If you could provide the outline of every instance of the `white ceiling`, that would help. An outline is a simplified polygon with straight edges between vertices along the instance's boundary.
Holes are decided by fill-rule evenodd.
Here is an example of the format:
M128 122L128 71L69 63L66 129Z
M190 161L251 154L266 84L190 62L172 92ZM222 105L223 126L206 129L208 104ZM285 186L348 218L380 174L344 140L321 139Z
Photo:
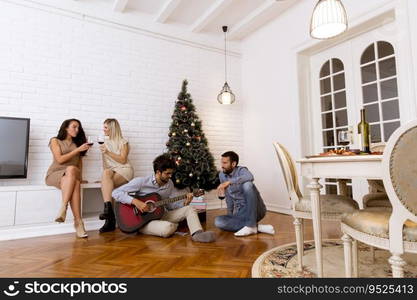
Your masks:
M71 0L77 2L78 7L85 5L91 8L95 5L100 8L107 7L108 11L116 14L134 16L143 20L155 22L158 26L162 24L166 27L170 27L196 34L205 35L223 35L221 27L225 25L229 26L229 40L239 40L247 36L280 14L300 0Z

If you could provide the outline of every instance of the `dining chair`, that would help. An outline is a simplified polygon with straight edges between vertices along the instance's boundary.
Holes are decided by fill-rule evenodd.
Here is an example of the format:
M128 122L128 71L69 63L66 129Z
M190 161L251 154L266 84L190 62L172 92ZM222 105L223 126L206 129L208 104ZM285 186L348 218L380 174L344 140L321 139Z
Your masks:
M385 207L390 208L391 204L386 193L384 185L382 180L367 180L369 187L369 193L363 196L362 200L364 208L375 207ZM370 148L371 152L384 152L386 145L383 141L379 143L371 143Z
M392 253L388 261L391 265L393 277L403 277L406 263L402 258L403 252L417 253L417 135L417 119L397 129L392 135L384 152L382 163L383 181L392 208L370 208L346 214L342 217L341 228L343 233L345 268L345 277L352 277L352 268L357 270L358 260L357 247L352 247L352 241L358 241L382 249L388 250Z
M277 142L273 143L284 178L292 207L292 214L294 218L298 259L298 269L300 272L303 268L304 242L304 219L312 219L311 204L310 197L302 194L299 188L296 166L291 156L285 147ZM321 217L325 220L340 220L343 213L356 211L359 208L357 202L350 197L339 195L330 194L326 195L320 195L321 207Z

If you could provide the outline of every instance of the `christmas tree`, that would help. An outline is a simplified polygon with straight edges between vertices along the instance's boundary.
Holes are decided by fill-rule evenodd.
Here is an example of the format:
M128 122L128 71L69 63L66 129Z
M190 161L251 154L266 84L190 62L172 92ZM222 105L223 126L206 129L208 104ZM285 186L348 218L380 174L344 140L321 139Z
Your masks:
M187 187L192 189L199 188L206 190L210 190L217 187L219 183L218 178L218 172L215 166L213 157L210 152L208 146L208 142L202 130L202 124L195 112L195 108L191 96L187 90L188 81L184 80L182 84L182 88L179 94L176 102L169 134L169 140L166 145L169 153L178 165L172 179L176 187L181 189Z

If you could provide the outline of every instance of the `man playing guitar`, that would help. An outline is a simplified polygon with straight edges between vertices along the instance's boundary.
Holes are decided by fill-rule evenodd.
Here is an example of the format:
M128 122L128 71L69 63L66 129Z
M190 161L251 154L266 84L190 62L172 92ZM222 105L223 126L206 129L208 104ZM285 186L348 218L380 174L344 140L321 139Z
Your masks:
M133 205L142 213L149 212L149 207L145 203L129 195L130 193L139 191L139 196L144 196L151 193L158 193L162 199L171 197L174 191L174 186L171 178L176 167L175 163L168 155L164 154L157 157L153 162L154 174L147 177L138 177L133 179L129 182L113 191L112 196L117 202ZM193 241L198 242L211 242L215 241L215 234L211 231L203 231L196 211L188 204L192 201L193 193L188 193L186 199L183 203L179 202L167 204L165 211L160 220L153 220L138 230L144 234L164 237L168 237L174 233L177 228L179 222L186 219Z

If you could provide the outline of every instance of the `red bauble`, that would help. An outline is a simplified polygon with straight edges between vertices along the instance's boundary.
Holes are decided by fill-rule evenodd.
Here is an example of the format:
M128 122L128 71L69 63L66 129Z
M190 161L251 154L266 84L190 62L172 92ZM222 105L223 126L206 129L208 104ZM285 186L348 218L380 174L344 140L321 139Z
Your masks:
M184 110L185 112L186 108L185 106L181 106L180 108L183 112Z

